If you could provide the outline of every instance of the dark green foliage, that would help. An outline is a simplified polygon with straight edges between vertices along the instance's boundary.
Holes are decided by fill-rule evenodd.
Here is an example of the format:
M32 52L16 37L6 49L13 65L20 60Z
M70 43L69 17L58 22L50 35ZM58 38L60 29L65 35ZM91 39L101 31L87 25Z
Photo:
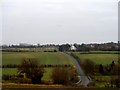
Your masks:
M70 45L68 44L64 44L60 46L59 47L59 51L64 52L65 51L69 51L70 49Z

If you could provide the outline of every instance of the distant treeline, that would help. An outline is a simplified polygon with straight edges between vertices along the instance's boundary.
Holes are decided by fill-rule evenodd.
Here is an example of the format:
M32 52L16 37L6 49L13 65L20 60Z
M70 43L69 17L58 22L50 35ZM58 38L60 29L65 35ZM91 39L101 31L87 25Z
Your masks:
M71 51L118 51L120 50L119 45L120 47L119 41L118 43L110 42L109 43L105 43L97 44L98 43L90 44L83 44L85 43L79 44L74 43L76 44L67 44L57 45L51 44L43 45L37 44L39 45L27 45L29 44L25 45L27 44L13 45L2 45L1 48L2 46L2 51L5 52L22 52L37 51L41 51L37 49L42 49L43 51L48 52L48 51L51 52L62 51L60 52ZM31 50L26 50L25 48L29 48ZM23 48L22 50L20 49Z
M110 43L96 44L75 44L73 45L75 49L71 49L71 45L67 44L62 44L64 45L59 46L59 51L119 51L120 50L119 45L119 43L115 43L111 42Z
M24 50L16 49L12 49L6 48L8 49L2 49L2 52L35 52L35 51L39 52L41 50ZM57 52L57 50L44 50L44 52Z

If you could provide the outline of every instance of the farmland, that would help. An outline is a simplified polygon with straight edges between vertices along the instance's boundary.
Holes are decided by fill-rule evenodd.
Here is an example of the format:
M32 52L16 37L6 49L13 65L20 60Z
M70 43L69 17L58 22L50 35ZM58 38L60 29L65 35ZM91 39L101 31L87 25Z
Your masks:
M73 65L73 62L71 62L71 58L67 57L64 53L56 52L8 52L6 53L2 53L2 64L4 65L11 64L15 64L19 65L21 62L23 58L34 58L38 60L39 62L39 64L53 65L57 65L59 64L63 65L64 64L68 64ZM84 59L89 59L93 61L97 64L101 64L105 65L109 64L114 60L116 64L118 60L118 54L80 54L80 52L71 52L73 53L79 57L81 61L86 60ZM51 76L53 68L44 68L45 70L44 77L43 75L42 80L47 81L51 81ZM4 74L11 75L17 74L17 70L18 72L17 68L3 68L3 76ZM102 81L102 83L96 82L96 85L99 87L103 87L104 85ZM109 75L108 77L110 77ZM106 77L105 78L106 80Z
M23 58L34 58L38 60L40 64L47 64L45 65L49 64L53 65L62 64L71 64L71 65L73 64L68 57L66 57L61 53L51 52L53 53L49 52L19 52L21 53L13 52L15 53L11 52L13 53L3 53L2 56L2 60L3 58L2 63L3 65L12 64L20 64ZM7 74L12 75L10 74L14 75L12 74L17 74L17 68L4 68L3 70L3 74ZM44 75L43 80L50 80L51 76L52 68L45 68L45 71Z
M70 59L70 58L65 56L64 54L56 52L13 52L11 53L3 53L2 56L2 63L3 65L12 64L20 64L22 59L25 58L34 58L38 60L40 64L50 64L54 65L59 64L69 64L73 65L73 64ZM89 59L93 61L97 64L105 64L103 65L109 64L114 60L116 64L118 60L118 54L81 54L78 52L73 53L76 55L81 59L79 60L82 60Z
M72 64L69 59L70 58L65 57L63 54L54 52L50 53L52 52L24 52L18 53L14 52L16 53L3 53L2 56L2 60L3 58L2 63L3 65L10 64L20 64L22 59L25 58L34 58L38 60L40 64L50 64L54 65L59 64Z
M17 68L3 68L2 70L2 74L5 75L16 75L18 71ZM43 77L42 80L49 81L51 80L52 68L45 68L45 72Z
M11 52L13 53L3 53L2 56L3 59L2 62L3 65L12 64L20 64L22 59L25 58L36 58L39 62L41 64L50 64L54 65L59 64L69 64L73 65L73 64L69 58L65 56L61 53L54 52L50 53L52 52L18 52L20 53L16 52ZM117 64L118 56L117 54L81 54L77 52L73 53L76 54L82 61L86 59L89 59L93 61L97 64L110 64L112 61L113 59ZM3 70L3 74L15 74L17 73L17 69L15 68L4 68ZM46 74L44 78L43 76L44 80L50 79L50 74L52 70L52 68L45 68L45 72L46 70L45 74Z
M93 61L97 64L101 64L105 65L109 64L114 60L116 64L118 61L118 54L81 54L77 52L73 53L76 55L80 58L81 62L82 61L86 59L89 59Z

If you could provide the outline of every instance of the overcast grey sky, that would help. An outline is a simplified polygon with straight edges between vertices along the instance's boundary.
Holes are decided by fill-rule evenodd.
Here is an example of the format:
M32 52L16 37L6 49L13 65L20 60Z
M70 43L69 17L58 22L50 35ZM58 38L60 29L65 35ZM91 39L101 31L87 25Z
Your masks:
M117 41L118 39L118 0L3 0L2 3L2 26L3 44L12 44L25 43L36 44L34 43L46 44L55 43L53 44L72 43L81 43L81 42L85 43L96 42L100 42Z

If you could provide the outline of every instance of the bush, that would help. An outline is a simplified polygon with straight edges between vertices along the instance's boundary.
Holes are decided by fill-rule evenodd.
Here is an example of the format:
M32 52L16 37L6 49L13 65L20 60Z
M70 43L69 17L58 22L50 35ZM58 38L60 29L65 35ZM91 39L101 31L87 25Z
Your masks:
M69 78L68 77L68 71L66 69L62 68L60 68L56 67L53 71L52 74L52 78L54 83L57 84L66 84L67 83Z
M72 77L74 77L75 73L74 70L71 69L70 71L70 68L56 67L55 69L54 67L52 74L51 78L52 78L54 84L61 84L66 85L70 82Z
M92 61L88 59L84 60L82 64L83 68L84 69L86 74L94 75L95 63Z

